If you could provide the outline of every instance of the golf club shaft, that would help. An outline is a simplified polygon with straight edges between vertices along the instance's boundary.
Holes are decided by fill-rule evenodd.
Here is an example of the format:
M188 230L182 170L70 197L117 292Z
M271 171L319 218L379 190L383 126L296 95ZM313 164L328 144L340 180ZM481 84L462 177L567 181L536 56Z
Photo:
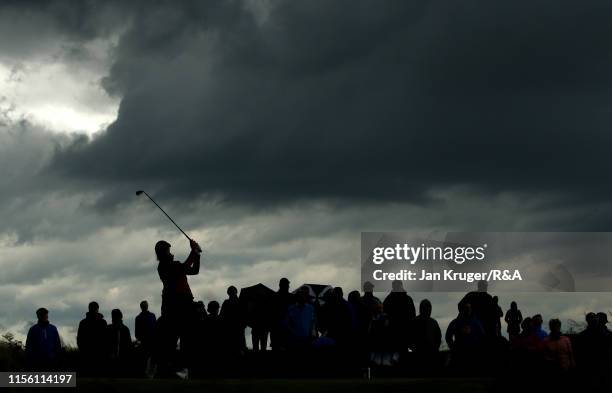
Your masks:
M143 191L144 194L161 210L166 216L183 234L187 239L191 241L191 239L180 227L163 209L155 200L146 193L146 191Z

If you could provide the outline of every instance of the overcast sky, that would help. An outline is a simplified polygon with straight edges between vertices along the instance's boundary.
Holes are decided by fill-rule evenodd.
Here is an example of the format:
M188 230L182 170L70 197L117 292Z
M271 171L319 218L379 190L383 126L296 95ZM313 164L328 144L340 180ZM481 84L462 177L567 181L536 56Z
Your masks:
M3 1L0 5L0 291L0 326L22 336L39 306L46 306L67 343L74 343L74 329L90 301L97 300L107 318L112 308L120 307L131 327L140 300L148 298L155 313L159 311L161 289L152 246L159 238L169 240L178 259L186 257L188 244L148 201L136 198L133 191L143 188L153 195L205 249L202 273L190 281L197 300L223 299L227 285L245 286L261 282L275 289L279 278L286 275L295 287L306 281L342 285L346 293L359 285L360 232L416 229L420 231L610 231L612 218L609 151L612 140L612 45L612 3L603 1L516 1L512 2L432 1L153 1ZM586 310L609 310L611 295L539 294L501 296L503 308L516 298L525 315L540 312L549 317L582 319ZM432 294L434 313L445 325L454 314L459 294Z

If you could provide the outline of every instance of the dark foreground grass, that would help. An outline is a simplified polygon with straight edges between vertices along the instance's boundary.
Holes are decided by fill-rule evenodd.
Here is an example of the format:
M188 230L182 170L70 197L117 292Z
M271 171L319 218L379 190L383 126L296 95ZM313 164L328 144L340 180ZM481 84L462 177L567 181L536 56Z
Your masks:
M458 393L470 393L489 392L494 390L492 381L484 379L428 378L416 378L414 379L309 379L305 380L297 379L223 379L191 380L187 381L177 380L111 379L77 379L77 388L53 389L53 392L61 391L102 393L127 392L133 393L142 392L177 393L182 392L215 393L383 393L413 393L420 392L443 393L447 392ZM42 391L42 388L10 388L8 392Z

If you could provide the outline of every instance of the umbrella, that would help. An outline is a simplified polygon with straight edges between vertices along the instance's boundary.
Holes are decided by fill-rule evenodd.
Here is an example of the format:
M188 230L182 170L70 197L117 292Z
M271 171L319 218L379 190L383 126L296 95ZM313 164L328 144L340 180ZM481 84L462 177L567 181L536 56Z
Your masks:
M314 300L318 300L321 305L325 304L326 299L331 293L333 289L332 285L322 284L304 284L301 286L292 293L296 294L300 287L304 287L308 288L310 297L314 299Z
M275 292L263 284L259 283L255 285L241 289L239 299L245 308L247 324L252 327L255 325L267 325L269 321L272 303L274 299Z

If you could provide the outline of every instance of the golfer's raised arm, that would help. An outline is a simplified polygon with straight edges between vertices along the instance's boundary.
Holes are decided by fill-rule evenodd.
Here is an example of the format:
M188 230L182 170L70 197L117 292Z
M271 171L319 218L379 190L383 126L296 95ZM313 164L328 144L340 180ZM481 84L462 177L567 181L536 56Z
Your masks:
M199 273L200 265L200 257L201 249L197 242L190 239L191 252L188 257L183 264L185 270L185 274L190 275L195 275Z

